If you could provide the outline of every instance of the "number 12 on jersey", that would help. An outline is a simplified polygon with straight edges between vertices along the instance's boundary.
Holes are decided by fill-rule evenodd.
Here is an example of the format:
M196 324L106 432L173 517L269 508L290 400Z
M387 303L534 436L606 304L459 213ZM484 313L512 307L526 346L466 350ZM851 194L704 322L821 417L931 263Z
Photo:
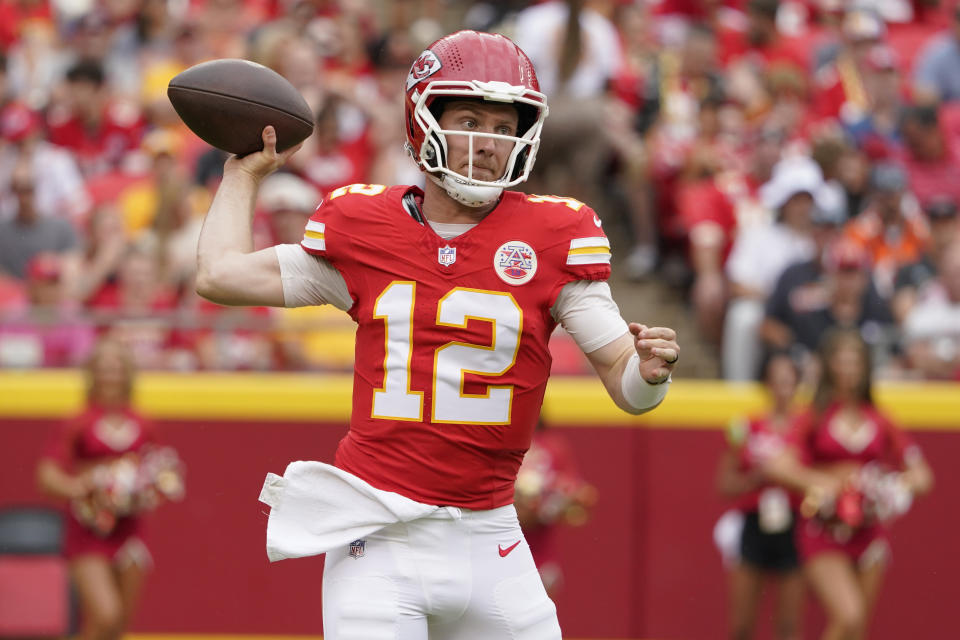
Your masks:
M462 423L483 425L506 424L510 422L513 393L513 385L490 385L484 394L468 394L464 392L464 377L467 373L483 376L502 376L515 364L522 330L522 310L510 293L455 287L438 301L436 325L466 329L469 319L492 323L492 344L486 345L452 341L435 349L432 377L432 406L431 421L437 423ZM384 384L382 388L374 391L372 418L418 421L423 420L423 392L411 390L411 362L414 348L413 321L417 283L410 281L396 281L389 284L378 297L374 306L374 318L385 320Z

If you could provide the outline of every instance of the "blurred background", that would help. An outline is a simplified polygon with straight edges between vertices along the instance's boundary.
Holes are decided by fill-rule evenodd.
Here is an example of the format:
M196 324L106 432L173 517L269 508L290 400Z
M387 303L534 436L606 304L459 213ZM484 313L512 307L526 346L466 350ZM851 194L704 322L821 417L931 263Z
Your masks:
M666 404L640 420L615 412L574 343L559 330L553 338L554 376L544 409L545 424L580 496L549 547L563 577L553 592L565 631L572 638L716 638L726 635L724 569L710 533L727 504L713 486L728 420L768 406L758 381L765 352L786 350L798 365L802 392L820 375L815 346L834 327L856 328L870 346L881 407L922 446L938 478L938 487L893 529L894 561L870 638L947 637L957 555L951 545L960 486L951 471L960 452L960 40L960 8L952 0L545 0L1 0L0 22L0 507L48 504L34 485L35 464L58 423L84 405L81 367L105 332L127 344L140 371L134 402L187 464L187 498L149 515L155 566L131 629L134 633L320 635L320 558L268 565L263 548L266 507L255 502L264 474L297 459L330 460L349 413L354 323L333 308L259 309L218 307L197 297L193 284L197 236L226 158L185 129L165 96L169 78L200 61L228 57L252 59L281 72L305 97L316 115L316 131L285 169L263 182L254 223L256 248L299 241L307 218L326 192L349 183L420 184L424 179L402 148L403 79L419 51L459 27L510 35L532 59L551 106L536 167L524 191L574 197L596 208L613 248L613 293L627 319L677 328L684 351ZM812 637L823 617L810 608L807 632Z

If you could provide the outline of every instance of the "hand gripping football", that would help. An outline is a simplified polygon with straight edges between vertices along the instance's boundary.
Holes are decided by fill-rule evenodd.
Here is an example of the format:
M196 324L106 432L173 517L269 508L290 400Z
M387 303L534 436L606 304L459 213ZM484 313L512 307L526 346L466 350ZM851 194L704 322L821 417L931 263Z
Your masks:
M176 75L168 85L167 94L175 110L186 125L199 137L214 147L242 156L263 149L261 134L264 126L273 125L277 134L277 151L283 151L305 140L313 132L314 118L311 109L296 88L282 76L267 67L250 61L238 59L219 59L198 64Z

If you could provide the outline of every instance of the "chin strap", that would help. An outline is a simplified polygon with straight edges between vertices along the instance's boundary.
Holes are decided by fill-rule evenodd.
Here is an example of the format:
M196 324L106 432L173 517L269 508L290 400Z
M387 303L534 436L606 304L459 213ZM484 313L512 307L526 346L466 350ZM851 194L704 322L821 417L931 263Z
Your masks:
M474 207L481 207L492 203L500 197L503 191L502 187L477 186L464 183L445 175L440 177L428 171L427 176L436 184L445 190L448 195L455 200L467 206Z

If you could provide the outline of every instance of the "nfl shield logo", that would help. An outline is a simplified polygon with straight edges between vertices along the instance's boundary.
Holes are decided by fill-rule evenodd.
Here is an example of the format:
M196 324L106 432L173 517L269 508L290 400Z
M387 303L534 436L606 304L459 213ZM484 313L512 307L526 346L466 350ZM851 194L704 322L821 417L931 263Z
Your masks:
M359 559L360 557L364 556L365 548L365 540L359 539L350 543L349 550L349 556L355 559Z
M438 261L441 266L451 266L456 260L456 249L448 245L438 249Z

